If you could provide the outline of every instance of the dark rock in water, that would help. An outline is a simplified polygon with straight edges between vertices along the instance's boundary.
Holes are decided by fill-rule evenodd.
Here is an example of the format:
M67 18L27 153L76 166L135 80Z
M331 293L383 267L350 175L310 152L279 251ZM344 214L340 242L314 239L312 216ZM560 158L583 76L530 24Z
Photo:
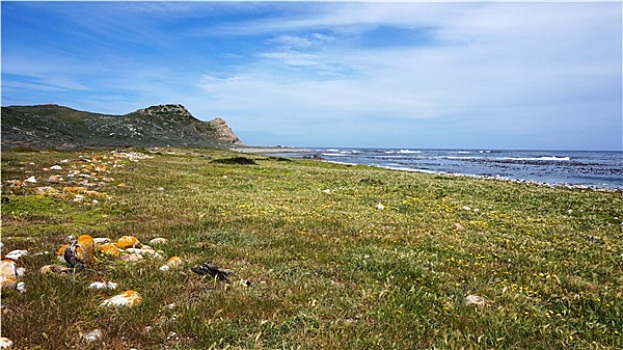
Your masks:
M211 163L222 164L228 164L247 165L257 165L257 164L254 160L244 157L234 157L232 158L218 159L211 161Z

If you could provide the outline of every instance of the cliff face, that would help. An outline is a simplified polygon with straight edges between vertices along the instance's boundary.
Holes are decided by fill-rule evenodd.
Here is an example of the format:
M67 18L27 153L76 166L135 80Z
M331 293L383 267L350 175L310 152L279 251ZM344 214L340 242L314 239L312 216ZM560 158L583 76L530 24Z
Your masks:
M25 146L35 148L51 148L55 147L74 148L86 147L151 146L202 147L222 147L232 145L244 145L221 117L208 122L197 119L183 105L165 105L153 106L123 115L109 115L80 111L58 105L39 105L37 106L20 106L2 107L1 123L2 127L2 147Z
M222 118L216 118L208 122L215 130L221 140L227 143L234 145L244 145L242 141L238 137Z

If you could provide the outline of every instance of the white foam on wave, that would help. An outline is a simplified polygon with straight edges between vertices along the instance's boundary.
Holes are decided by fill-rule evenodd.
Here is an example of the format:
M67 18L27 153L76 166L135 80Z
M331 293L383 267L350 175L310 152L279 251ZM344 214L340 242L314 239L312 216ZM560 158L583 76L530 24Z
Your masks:
M449 156L445 157L441 157L439 158L443 158L451 160L457 160L474 159L482 159L479 157L461 156Z
M322 153L323 156L332 157L344 157L348 155L344 153L343 153Z
M570 157L543 156L544 157L508 157L494 158L497 160L502 160L521 161L567 161L571 160Z
M406 154L417 154L422 152L420 151L414 151L407 149L402 149L397 153Z

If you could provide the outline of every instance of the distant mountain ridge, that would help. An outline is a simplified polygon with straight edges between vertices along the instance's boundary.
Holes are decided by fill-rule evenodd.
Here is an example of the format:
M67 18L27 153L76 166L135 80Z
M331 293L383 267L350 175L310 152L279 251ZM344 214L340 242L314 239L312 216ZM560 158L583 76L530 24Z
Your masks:
M207 122L197 119L182 105L172 104L152 106L123 115L109 115L76 110L68 107L50 104L30 106L10 106L1 108L1 141L2 147L24 146L34 148L120 147L129 146L151 147L156 146L191 147L210 147L243 146L244 144L223 119L217 118Z

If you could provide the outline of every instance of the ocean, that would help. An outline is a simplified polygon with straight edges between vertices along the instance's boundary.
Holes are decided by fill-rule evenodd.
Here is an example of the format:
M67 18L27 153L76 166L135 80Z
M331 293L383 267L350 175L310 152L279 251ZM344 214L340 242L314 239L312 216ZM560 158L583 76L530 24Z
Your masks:
M320 157L326 161L351 164L360 164L395 169L506 179L555 185L602 189L623 190L623 152L613 151L539 151L495 150L450 150L428 149L385 149L347 148L315 148L317 149L294 150L279 155L292 158L303 158Z

